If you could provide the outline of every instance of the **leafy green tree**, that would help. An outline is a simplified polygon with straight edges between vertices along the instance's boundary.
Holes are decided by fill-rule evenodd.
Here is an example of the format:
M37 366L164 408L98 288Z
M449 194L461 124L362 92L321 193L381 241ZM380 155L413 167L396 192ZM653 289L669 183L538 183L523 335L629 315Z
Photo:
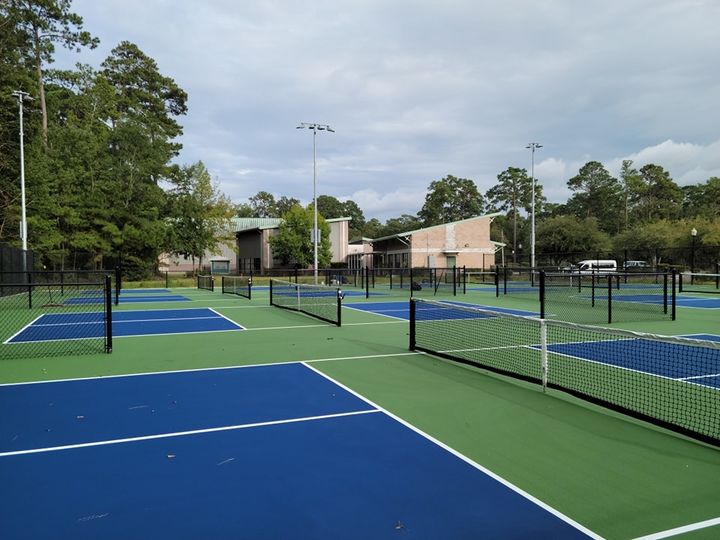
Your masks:
M335 197L326 195L320 195L317 197L318 213L327 219L343 217L344 208L344 204ZM312 208L312 201L309 206Z
M349 229L349 235L351 239L362 237L362 232L365 226L365 216L357 203L352 200L348 200L343 203L343 216L351 218Z
M57 43L71 50L81 51L81 47L95 48L99 44L99 40L83 29L83 18L70 11L72 0L7 0L0 4L0 14L8 17L26 37L25 43L31 47L22 51L22 55L29 64L31 61L36 71L36 79L42 118L42 134L44 148L48 147L48 111L46 101L44 73L45 66L53 61L53 54Z
M277 204L273 195L266 191L260 191L253 196L249 198L250 206L254 212L252 217L265 218L279 217L277 210Z
M597 217L601 230L609 233L616 232L622 228L623 195L622 186L616 178L612 177L599 161L590 161L580 168L579 173L567 182L568 187L576 193L567 201L567 210L582 219L592 217Z
M192 165L179 168L171 179L173 187L169 192L169 213L167 243L167 248L170 253L191 258L194 270L196 258L202 264L203 254L207 251L213 252L222 244L233 246L234 236L231 226L231 219L234 214L234 209L231 203L212 182L211 176L201 161Z
M518 229L519 209L527 207L531 204L532 188L532 181L526 170L510 166L508 169L497 175L497 184L488 190L486 194L490 211L509 211L512 218L512 242L513 262L517 262L517 250L513 247L518 245Z
M380 232L381 236L389 236L418 229L424 226L418 217L406 214L399 216L401 217L388 219Z
M611 244L609 235L599 229L597 218L588 218L581 220L574 216L567 215L548 219L538 224L536 246L539 251L546 254L558 254L552 264L560 264L567 261L562 261L562 254L577 252L605 252L610 250Z
M314 212L312 208L303 208L299 205L293 207L283 217L283 222L280 226L277 234L269 238L269 242L275 257L279 257L284 264L296 264L304 268L312 266L314 259L314 247L311 237L314 221ZM330 227L322 216L318 214L318 228L321 234L321 240L318 246L318 263L321 268L329 266L332 257L330 239Z
M720 217L720 177L712 177L702 184L688 185L681 188L683 195L683 216L690 217L700 216L710 218L716 218Z
M633 166L632 160L623 160L620 175L620 180L623 190L623 207L624 217L623 230L630 226L632 211L635 206L639 203L643 189L643 184L642 179L639 173Z
M472 180L449 175L438 181L433 181L429 186L424 205L417 215L425 227L469 218L481 214L485 205L483 197Z
M642 187L638 190L636 210L641 222L647 223L660 219L675 219L680 216L682 205L682 190L672 179L667 171L663 167L653 164L649 164L642 167L639 172Z
M116 250L121 243L121 234L111 201L115 195L112 191L108 148L110 131L104 120L114 108L114 93L105 80L88 67L81 67L75 72L55 72L47 84L50 121L49 148L44 152L35 151L31 162L33 183L34 247L46 254L46 261L54 267L64 269L67 262L73 269L82 266L103 267L105 258ZM85 260L66 260L67 255L83 252L89 257ZM44 226L39 222L44 218L52 222Z
M245 203L241 203L236 205L235 210L236 216L240 218L249 218L254 217L254 211L250 204Z
M362 236L369 238L378 238L382 236L383 224L376 218L371 218L370 220L366 221L363 227L362 232Z
M32 43L29 36L20 29L19 11L11 9L9 2L0 2L0 236L3 242L19 244L20 203L19 165L20 165L18 101L11 93L16 90L25 91L37 98L36 77L31 61L31 56L26 52L32 50ZM41 126L39 114L36 113L37 101L24 101L24 126L26 157L26 165L30 157L30 149L33 145ZM26 177L29 182L30 177L28 169ZM29 227L29 233L34 232Z
M106 122L110 127L106 165L108 176L107 187L108 203L113 210L113 221L120 230L121 242L117 254L128 273L140 276L152 270L155 265L165 237L165 225L161 211L165 206L165 194L158 184L159 180L168 177L171 170L170 161L182 147L175 139L182 134L182 128L176 118L186 112L187 95L172 79L161 74L156 63L132 43L123 42L112 50L110 55L102 64L103 69L100 75L114 90L113 110Z
M290 197L282 196L276 201L276 209L277 217L283 216L288 212L294 207L300 205L300 200Z
M637 253L644 253L643 256L651 260L652 266L656 266L662 263L662 249L669 247L680 247L686 242L684 238L689 237L690 226L679 228L676 222L665 220L660 220L650 223L640 223L617 235L613 240L616 252L627 250Z

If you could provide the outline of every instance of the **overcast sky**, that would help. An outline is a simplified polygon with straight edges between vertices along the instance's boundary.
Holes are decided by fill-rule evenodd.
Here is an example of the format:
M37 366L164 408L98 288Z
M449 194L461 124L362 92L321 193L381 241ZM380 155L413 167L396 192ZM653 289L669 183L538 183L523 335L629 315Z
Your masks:
M102 40L97 50L59 57L58 67L79 60L97 67L119 41L132 41L157 62L161 73L174 79L189 95L189 113L179 121L184 127L180 164L203 160L224 193L239 204L260 190L309 202L312 198L312 132L294 129L299 122L329 123L336 132L317 134L317 193L357 201L367 218L385 219L420 210L429 183L450 174L474 180L483 194L509 165L530 169L529 141L544 145L535 155L535 173L550 201L563 202L569 194L565 183L589 160L600 160L616 175L623 159L632 159L638 167L651 161L666 168L680 185L701 182L720 173L720 0L434 0L303 0L74 0L72 9L85 18L85 28Z

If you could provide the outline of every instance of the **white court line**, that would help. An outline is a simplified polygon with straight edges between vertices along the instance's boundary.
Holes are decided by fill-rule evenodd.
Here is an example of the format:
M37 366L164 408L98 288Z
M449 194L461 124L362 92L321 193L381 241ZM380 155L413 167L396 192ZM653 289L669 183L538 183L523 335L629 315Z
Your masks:
M0 458L12 456L61 451L80 448L84 448L150 440L170 438L200 434L226 431L295 423L366 414L379 412L377 409L357 411L282 420L270 421L202 429L134 437L68 445L53 447L38 448L0 453Z
M720 377L720 373L713 373L711 374L701 375L678 378L678 380L683 381L687 381L695 379L700 379L711 378Z
M347 305L342 306L349 309L368 314L368 313L378 315L385 317L394 319L409 323L410 320L386 314L385 312L377 311L366 309L362 309ZM385 310L388 311L402 311L399 309L394 310Z
M214 309L208 307L209 310L214 313L219 317L224 319L241 329L245 331L245 327L232 320L218 312Z
M256 364L221 366L203 368L134 373L88 377L83 377L9 383L0 383L0 387L70 382L77 381L84 381L132 377L151 376L212 371L242 369L260 367L267 367L279 365L286 365L297 364L303 362L310 363L334 361L369 359L402 356L421 355L425 356L427 353L416 351L418 352L404 352L385 354L368 355L322 358L300 361L296 360L290 361L272 362Z
M324 373L302 361L304 366L325 378L351 394L367 403L378 411L383 413L446 451L470 465L543 509L596 540L604 540L600 536L535 497L456 450L394 414Z
M44 316L46 314L41 314L32 321L17 332L4 341L3 344L10 344L10 341L24 331L31 326L38 320Z
M720 517L700 522L695 523L667 530L636 538L633 540L659 540L701 529L711 527L716 525L720 525Z
M143 319L129 319L123 320L113 319L113 324L133 323L144 322L184 321L193 320L202 320L222 318L228 319L217 313L218 316L197 317L169 318ZM74 322L60 323L35 324L34 327L44 327L67 326L98 324L105 324L105 320L101 320L97 321ZM210 307L208 310L213 311Z

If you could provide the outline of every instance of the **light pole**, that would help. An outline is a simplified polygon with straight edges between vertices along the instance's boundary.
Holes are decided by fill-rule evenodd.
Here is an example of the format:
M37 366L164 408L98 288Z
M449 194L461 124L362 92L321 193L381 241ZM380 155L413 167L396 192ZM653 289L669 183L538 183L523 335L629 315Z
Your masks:
M313 196L314 218L314 222L312 234L312 238L314 247L314 283L318 284L318 242L319 238L318 223L317 198L316 189L316 135L317 131L326 131L334 133L334 131L329 125L301 122L295 129L307 129L312 130L313 134Z
M17 90L12 92L12 96L17 98L19 105L19 124L20 146L20 171L21 193L21 228L20 233L22 242L23 256L23 271L27 271L27 231L26 208L25 178L24 155L24 140L23 117L23 103L25 99L32 100L26 92Z
M692 240L691 255L691 269L690 267L691 275L691 284L694 284L695 262L696 238L698 233L697 229L693 227L690 232Z
M535 243L536 245L535 236L535 190L534 163L534 154L536 149L543 148L540 144L535 142L531 142L526 147L527 149L531 149L531 179L532 183L531 204L531 269L535 267Z

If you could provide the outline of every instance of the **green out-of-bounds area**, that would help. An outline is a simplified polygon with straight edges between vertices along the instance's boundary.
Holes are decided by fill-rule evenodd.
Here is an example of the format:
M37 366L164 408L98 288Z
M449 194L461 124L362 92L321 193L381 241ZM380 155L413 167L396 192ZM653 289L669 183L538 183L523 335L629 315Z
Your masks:
M115 337L112 353L0 360L0 383L8 383L301 361L308 362L330 377L484 467L604 538L720 538L720 449L582 401L556 390L543 391L538 386L409 350L408 321L352 308L349 304L403 300L396 296L346 297L342 311L343 325L339 328L303 315L270 306L266 289L253 290L253 299L189 288L172 290L172 294L184 295L189 301L121 304L113 310L211 308L246 328L242 331ZM664 335L720 334L720 310L679 307L677 321L640 321L612 326ZM535 311L539 308L531 298L498 297L483 291L472 291L456 299L466 302Z

